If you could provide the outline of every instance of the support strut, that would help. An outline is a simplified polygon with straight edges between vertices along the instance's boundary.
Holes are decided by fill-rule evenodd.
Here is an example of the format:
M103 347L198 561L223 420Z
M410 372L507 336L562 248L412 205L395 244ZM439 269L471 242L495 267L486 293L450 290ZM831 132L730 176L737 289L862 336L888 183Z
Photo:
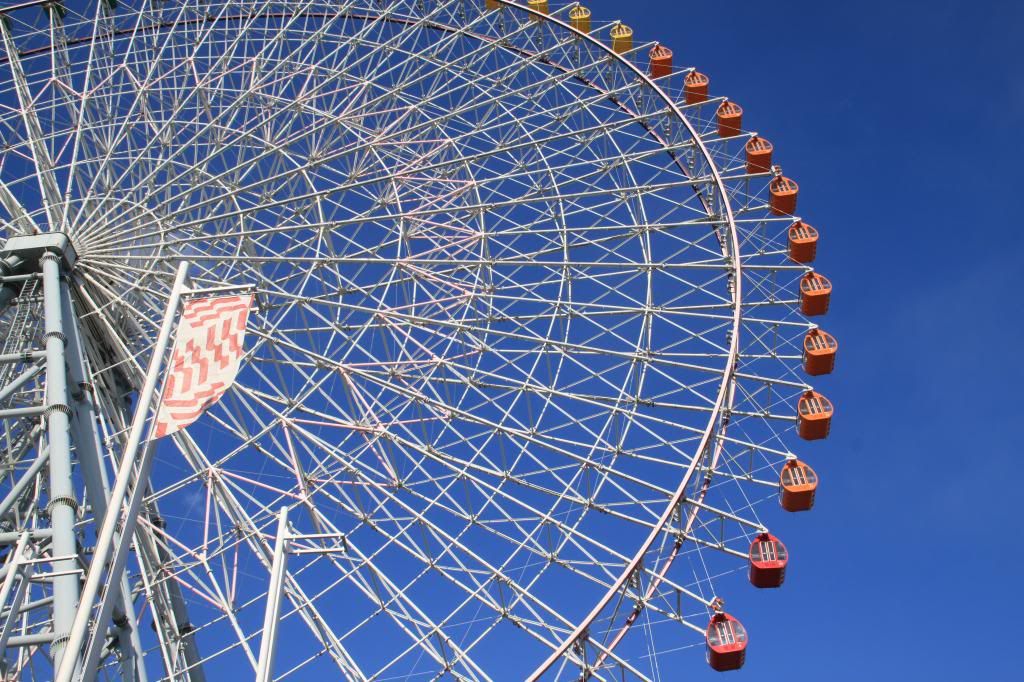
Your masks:
M63 661L67 638L73 624L79 599L79 572L75 526L78 504L73 486L69 429L69 414L65 361L65 348L66 340L61 302L61 258L55 254L47 252L40 259L43 277L46 364L46 417L49 452L49 500L48 507L53 533L52 539L53 567L53 620L54 638L50 648L55 667L63 666L75 671L79 662L75 654L67 661Z

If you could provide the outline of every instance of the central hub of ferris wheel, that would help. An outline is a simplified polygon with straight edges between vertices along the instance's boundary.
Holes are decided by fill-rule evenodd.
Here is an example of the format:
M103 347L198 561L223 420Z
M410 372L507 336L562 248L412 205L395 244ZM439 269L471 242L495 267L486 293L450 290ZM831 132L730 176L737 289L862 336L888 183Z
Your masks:
M23 274L39 270L41 260L45 254L50 253L59 257L64 271L71 271L77 260L77 253L69 236L61 231L34 235L11 236L0 248L0 269L6 275Z

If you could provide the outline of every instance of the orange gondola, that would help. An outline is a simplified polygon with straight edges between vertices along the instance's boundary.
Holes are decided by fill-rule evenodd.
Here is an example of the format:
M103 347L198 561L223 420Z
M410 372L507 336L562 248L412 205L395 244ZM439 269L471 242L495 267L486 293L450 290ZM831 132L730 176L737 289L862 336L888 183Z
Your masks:
M818 480L816 473L810 466L799 460L794 459L789 461L783 466L780 476L780 503L783 509L790 512L797 512L810 510L814 504Z
M771 182L769 187L770 193L770 207L773 214L778 215L793 215L796 210L799 187L796 182L779 174Z
M575 5L569 12L569 16L571 24L577 31L584 33L589 33L590 29L591 11L587 8L580 5Z
M742 114L743 110L739 105L731 101L724 101L719 107L716 112L718 131L719 137L732 137L737 135L741 132Z
M819 329L812 329L805 335L803 343L803 368L808 375L817 376L831 373L834 368L836 354L838 345L836 339L831 335Z
M531 14L531 19L536 22L542 22L544 19L542 15L547 15L549 12L549 5L548 0L528 0L528 7L538 13L536 14Z
M748 639L746 631L740 622L730 615L723 612L718 612L712 617L706 632L706 644L708 655L708 662L711 668L717 671L726 671L740 669L745 661L745 655Z
M685 76L684 81L684 88L685 104L689 105L701 103L708 99L709 83L709 79L706 75L696 71L692 71Z
M812 262L816 256L816 250L819 237L818 231L810 225L800 221L795 221L788 230L788 245L789 257L796 262L803 263Z
M624 54L632 49L633 30L627 25L620 23L616 23L610 30L610 35L613 51L620 55Z
M650 66L650 74L652 78L658 78L672 74L672 59L673 53L667 46L656 44L649 52Z
M813 440L824 439L829 435L833 409L831 402L821 394L812 390L804 393L798 401L798 435L805 440Z
M756 135L749 139L745 146L746 160L746 169L748 173L755 173L770 172L772 163L773 145L767 140Z
M749 552L749 580L757 588L776 588L781 586L784 581L786 568L788 561L788 554L785 545L776 537L768 533L762 533L752 542Z
M800 281L800 294L801 312L808 316L814 316L826 314L829 307L832 288L830 281L820 273L808 272Z

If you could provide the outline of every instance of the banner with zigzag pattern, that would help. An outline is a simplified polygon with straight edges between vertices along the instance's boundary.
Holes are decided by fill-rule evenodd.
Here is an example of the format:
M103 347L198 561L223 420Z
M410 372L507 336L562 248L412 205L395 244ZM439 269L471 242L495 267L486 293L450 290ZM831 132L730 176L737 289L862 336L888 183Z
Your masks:
M248 315L252 299L251 294L194 299L185 304L180 320L174 347L157 415L154 438L160 438L191 425L205 410L215 403L233 383L239 370Z

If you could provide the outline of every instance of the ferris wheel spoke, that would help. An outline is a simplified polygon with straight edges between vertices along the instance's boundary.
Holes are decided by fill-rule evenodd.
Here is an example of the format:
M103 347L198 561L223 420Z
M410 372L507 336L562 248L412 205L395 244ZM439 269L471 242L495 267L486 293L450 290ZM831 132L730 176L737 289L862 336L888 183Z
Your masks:
M3 44L18 100L20 115L34 163L34 169L39 191L48 221L51 226L62 226L60 210L61 199L54 174L54 164L44 136L34 101L22 63L22 59L11 34L11 30L7 23L0 21L0 38Z
M55 155L57 160L65 156L66 147L71 146L71 157L67 163L68 169L67 173L68 181L75 175L78 158L78 143L84 128L88 127L84 122L84 102L76 101L67 42L67 37L64 27L64 18L61 9L67 12L66 8L54 8L45 10L48 17L52 39L52 60L51 75L52 101L51 105L54 112L64 109L69 117L76 134L63 142L65 149ZM70 197L70 186L66 183L63 200L67 201ZM63 230L68 230L68 222L59 227ZM84 162L92 168L91 161ZM63 215L64 220L68 221L68 215Z
M360 579L358 570L347 571L336 558L335 547L325 547L326 556L343 574L333 585L339 585L348 580L355 582L366 596L377 603L411 637L436 661L444 662L443 656L439 655L432 645L431 634L437 634L443 639L448 640L443 635L443 630L429 620L402 591L398 590L388 578L374 567L368 558L348 541L346 534L342 533L316 511L316 507L310 506L309 511L317 532L316 538L332 536L343 538L345 544L344 549L346 555L355 557L355 561L360 565L366 566L373 574L372 584L379 585L383 582L390 597L387 601L379 595L379 590L366 581ZM318 549L311 546L301 551L316 554ZM358 630L359 626L369 620L354 625L350 632ZM393 607L397 604L397 612ZM343 633L342 640L347 637Z
M91 39L89 43L88 58L77 109L74 113L80 125L74 136L66 193L70 196L72 182L80 182L79 189L87 204L96 201L96 195L107 195L115 189L111 166L113 159L118 154L120 137L130 127L134 106L126 120L115 124L114 105L121 89L126 87L126 83L122 81L113 44L109 39L114 33L111 9L106 2L96 2L93 10ZM69 79L69 89L77 95L77 89ZM60 11L54 10L49 14L56 15Z
M356 679L365 679L363 675L315 605L294 578L286 574L287 596L300 617L344 675ZM272 550L265 542L257 524L238 501L233 491L225 485L217 486L217 502L239 530L251 553L269 570ZM177 432L173 437L177 448L195 470L209 470L209 461L186 432ZM268 514L268 523L274 515Z
M671 586L676 590L680 590L688 594L692 594L690 593L684 589L675 587L676 586ZM695 596L694 594L693 596Z
M398 541L397 538L400 538L402 535L400 533L392 536L397 539L393 539L391 542L396 542ZM351 541L349 538L346 542L351 543Z
M388 544L403 544L404 539L409 541L408 547L418 559L431 566L443 565L445 558L455 563L447 570L441 570L439 574L447 579L460 584L462 589L470 599L483 600L485 606L496 611L500 611L485 588L486 582L498 578L531 605L535 616L545 613L553 615L549 606L531 597L526 590L507 578L501 571L492 566L487 565L486 561L461 543L459 539L445 531L439 526L428 521L422 514L406 506L404 502L388 490L376 488L381 493L399 508L404 508L410 517L404 530L398 529L388 535ZM426 528L436 540L440 552L419 549L420 543L408 534L414 526ZM482 570L471 568L465 561L482 566ZM476 573L480 573L487 578L483 583ZM467 578L471 584L465 584ZM541 616L540 623L545 622Z
M636 188L627 188L630 190L636 190ZM336 221L335 225L336 224L341 224ZM478 207L472 207L475 208L480 208ZM649 185L647 187L649 190ZM255 210L257 209L252 209ZM260 208L262 208L261 206ZM511 206L511 203L510 204Z
M373 181L364 181L360 183L348 183L342 186L338 189L349 189L361 186ZM318 159L318 163L325 163L334 160L337 154L336 152L335 155L323 157L322 159ZM521 145L508 145L497 151L505 151L517 148ZM379 144L388 140L379 138L373 141ZM603 94L595 96L595 100L608 95ZM427 127L427 124L421 124L421 128ZM447 115L450 116L461 112L456 112ZM410 131L401 131L406 135ZM194 206L201 209L201 204ZM309 197L300 197L304 199ZM266 182L270 182L269 178ZM486 100L483 101L486 105Z
M354 182L344 183L332 188L305 193L287 200L272 200L264 202L252 209L239 209L218 214L217 218L222 220L243 217L250 211L264 211L276 208L282 208L288 203L301 202L319 199L326 199L333 195L380 183L387 183L402 179L405 171L399 168L392 174ZM469 204L459 207L463 211L492 210L513 207L520 207L525 204L550 202L554 197L536 192L513 198L477 204ZM448 210L425 210L419 209L399 216L384 214L379 216L367 215L332 221L331 226L336 227L365 221L369 218L425 218ZM649 185L619 188L624 193L692 187L693 180L688 179L684 181L667 182L653 188ZM606 190L592 190L562 194L562 200L577 200L605 196L609 194ZM443 162L441 166L480 162L485 158L480 155L470 155L456 160ZM186 229L200 226L209 219L195 219L178 222L175 229ZM295 227L276 228L284 232ZM189 210L194 212L197 208L193 203ZM219 202L219 199L200 203ZM703 210L692 209L702 215ZM506 179L499 176L498 181Z
M271 71L264 74L264 79L257 83L250 84L249 91L237 100L235 101L244 101L253 94L255 93L256 86L269 78L273 83L273 79L276 74L275 71L284 61L279 60ZM320 32L307 36L301 44L294 49L297 54L303 47L307 47L309 43ZM193 136L192 141L194 143L198 141L206 128L213 124L216 121L212 121L202 128ZM241 37L235 40L236 45L241 41ZM286 108L284 115L291 115L286 112L291 110ZM243 30L240 34L240 36L245 36L245 31ZM257 55L256 59L258 62L261 58ZM301 15L301 11L295 15L297 16ZM183 107L187 100L180 105ZM173 36L173 31L169 33ZM326 127L326 123L321 126ZM340 13L336 16L342 16ZM269 153L274 150L268 150ZM160 169L154 169L155 172ZM337 51L341 51L339 47ZM180 111L184 109L179 109Z
M31 217L26 210L24 206L18 199L6 183L0 180L0 206L4 207L10 219L10 224L19 234L32 234L39 231L37 224Z
M378 584L385 585L387 599L375 591L372 597L367 590L367 597L376 598L377 603L396 623L400 623L408 638L413 641L404 650L398 652L391 661L383 665L372 677L379 677L398 666L402 660L416 651L423 651L444 668L465 669L468 679L491 679L469 656L469 651L455 643L454 638L447 634L444 628L434 623L419 610L401 587L393 583L386 573L374 565L372 560L353 546L351 551L373 576ZM449 648L454 655L449 657Z
M601 356L605 355L633 362L643 358L634 351L617 351L607 348L589 346L585 343L577 343L557 341L548 338L540 337L523 327L525 333L507 332L489 328L486 334L518 341L524 341L542 346L548 349L556 349L565 354L567 358L585 368L584 364L576 358L587 355ZM330 358L314 354L298 345L285 343L285 345L295 352L306 354L328 364L334 364ZM470 332L474 331L473 327L454 321L447 324L441 324L434 320L435 326L448 326L452 328ZM387 316L417 323L419 319L412 315L392 313ZM721 371L688 363L687 369L700 369L713 373Z
M192 75L196 78L195 88L186 89L179 73L173 70L165 73L160 73L161 55L176 53L173 38L178 34L174 31L168 31L165 43L160 46L157 57L148 64L147 83L158 83L157 87L162 88L162 81L171 80L173 93L183 90L191 93L182 99L175 93L172 102L173 108L166 121L140 151L136 158L144 160L151 147L166 146L167 140L165 133L174 134L172 121L187 111L186 107L196 98L202 100L208 87L231 73L213 71L205 77L200 77L195 71L193 62ZM181 146L181 151L162 160L161 165L150 169L147 174L136 179L136 183L141 185L151 182L154 175L160 171L165 164L173 162L188 149L198 149L198 143L203 134L215 129L220 118L211 118L202 124L191 140ZM250 19L249 24L229 43L225 53L215 64L226 64L233 58L239 46L244 44L244 36L254 20ZM193 52L185 59L194 60L199 46L203 43L202 37L192 38ZM185 7L175 18L173 26L180 22L184 27L191 23L185 16ZM139 91L134 105L142 105L151 88L147 85L146 91ZM130 164L117 181L122 183L135 169ZM104 220L106 215L93 215L88 220L93 223ZM197 107L197 116L200 108L210 117L210 109L208 99L206 105ZM227 113L234 114L237 104L227 108ZM122 136L127 136L127 128L121 128ZM218 148L224 149L227 144L220 144ZM236 101L246 101L242 98ZM157 90L158 95L163 91Z

